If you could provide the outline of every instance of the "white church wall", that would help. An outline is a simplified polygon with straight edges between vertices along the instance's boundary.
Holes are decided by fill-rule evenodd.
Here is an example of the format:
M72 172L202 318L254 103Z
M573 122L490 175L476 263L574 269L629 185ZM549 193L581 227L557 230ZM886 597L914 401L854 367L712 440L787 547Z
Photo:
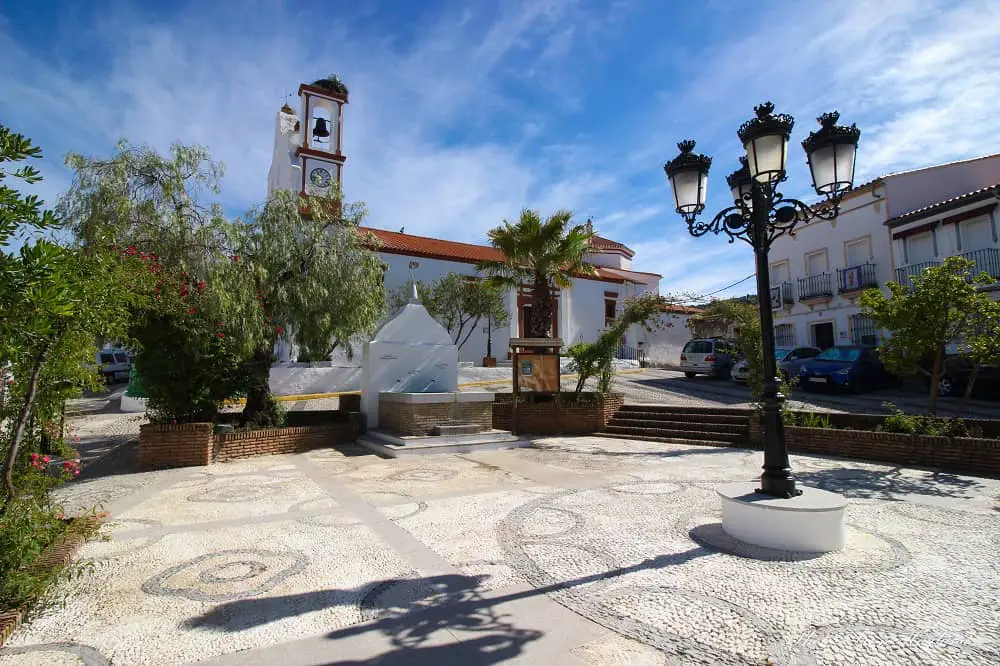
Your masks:
M464 275L477 276L476 264L386 253L379 253L380 258L388 267L384 277L388 293L410 283L409 261L415 261L420 265L412 271L414 279L429 284L452 272ZM484 331L487 322L481 320L459 351L459 360L480 365L487 349L487 335ZM492 330L492 351L494 358L506 359L512 327L502 327ZM507 296L508 310L516 332L516 301Z
M641 330L638 338L644 342L643 346L648 362L653 365L675 365L679 364L680 353L685 343L692 338L687 323L690 315L682 314L666 313L661 316L658 326L653 327L652 331Z

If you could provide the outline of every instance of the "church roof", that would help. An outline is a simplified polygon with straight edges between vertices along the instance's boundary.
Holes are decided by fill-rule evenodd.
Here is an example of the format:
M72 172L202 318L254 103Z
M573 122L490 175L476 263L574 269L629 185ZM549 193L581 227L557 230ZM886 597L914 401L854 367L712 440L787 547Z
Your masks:
M622 243L605 238L598 235L592 237L590 245L600 251L616 251L621 252L631 259L634 255L634 251Z
M504 257L503 253L494 247L446 240L366 227L362 227L358 230L374 235L378 243L378 251L387 253L465 263L478 263L484 261L502 261ZM596 276L579 276L587 279L620 283L631 280L623 272L595 266Z

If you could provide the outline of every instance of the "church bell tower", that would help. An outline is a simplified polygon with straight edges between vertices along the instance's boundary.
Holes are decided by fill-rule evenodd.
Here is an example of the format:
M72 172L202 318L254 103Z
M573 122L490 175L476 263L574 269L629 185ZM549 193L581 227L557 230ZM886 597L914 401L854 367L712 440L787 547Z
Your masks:
M348 103L348 89L335 74L308 84L303 83L298 87L299 109L298 113L286 103L279 111L276 126L274 153L268 179L268 193L281 189L296 191L302 194L324 195L341 187L343 166L346 159L342 149L343 106Z

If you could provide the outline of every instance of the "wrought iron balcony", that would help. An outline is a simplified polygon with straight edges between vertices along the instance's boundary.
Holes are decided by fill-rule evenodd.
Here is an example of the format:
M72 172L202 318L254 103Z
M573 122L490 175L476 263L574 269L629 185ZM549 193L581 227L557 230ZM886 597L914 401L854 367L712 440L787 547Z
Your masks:
M837 269L837 274L838 292L842 294L862 291L866 289L879 286L878 280L876 274L876 268L874 263L868 262L863 264L843 269Z
M798 279L798 301L808 301L832 298L833 294L832 285L832 275L829 273L823 273Z
M786 281L777 286L771 287L770 292L771 309L779 309L787 305L792 305L794 301L793 286L791 282Z
M972 271L973 275L978 275L983 272L987 273L995 280L1000 280L1000 248L987 248L966 252L959 255L964 258L975 262L975 267Z
M941 262L937 260L915 263L896 268L896 282L903 287L913 288L912 277L921 275L925 269L932 267L940 266Z

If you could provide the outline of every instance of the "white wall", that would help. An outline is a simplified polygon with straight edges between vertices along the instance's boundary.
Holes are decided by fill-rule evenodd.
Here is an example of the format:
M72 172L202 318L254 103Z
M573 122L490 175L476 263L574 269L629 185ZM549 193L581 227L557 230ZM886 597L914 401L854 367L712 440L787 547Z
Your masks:
M888 201L889 217L893 217L984 187L1000 183L1000 154L892 175L885 179L885 189Z
M833 322L835 344L848 344L850 340L849 317L860 312L857 296L849 298L837 294L837 269L849 268L846 247L848 242L868 237L871 257L878 281L882 284L894 278L893 258L886 221L887 215L884 187L877 186L849 197L843 202L839 216L833 221L814 220L797 228L794 236L783 236L775 241L770 254L772 285L776 284L776 266L786 261L793 287L794 305L774 310L775 325L791 323L795 326L795 344L812 344L811 326L816 323ZM806 254L826 248L828 267L835 296L827 304L804 305L798 299L798 279L806 276Z
M382 252L378 256L389 267L384 276L386 288L389 292L409 284L410 276L408 265L411 260L420 263L413 271L414 279L429 284L451 272L463 275L478 275L475 264L386 253ZM468 340L459 351L459 361L472 361L479 366L486 354L487 342L487 334L483 332L486 322L481 320ZM507 295L508 311L512 318L514 326L494 329L492 333L492 354L496 358L505 360L509 346L509 338L512 330L516 331L516 299L512 302L509 294Z
M658 324L652 331L641 330L638 334L638 339L643 340L643 348L650 363L661 365L665 364L678 365L680 353L685 343L692 337L687 325L690 314L663 313Z
M276 118L273 155L268 177L268 194L283 189L298 191L301 183L301 171L300 160L295 154L295 149L300 139L300 132L295 132L294 127L298 119L294 114L289 114L279 111Z

